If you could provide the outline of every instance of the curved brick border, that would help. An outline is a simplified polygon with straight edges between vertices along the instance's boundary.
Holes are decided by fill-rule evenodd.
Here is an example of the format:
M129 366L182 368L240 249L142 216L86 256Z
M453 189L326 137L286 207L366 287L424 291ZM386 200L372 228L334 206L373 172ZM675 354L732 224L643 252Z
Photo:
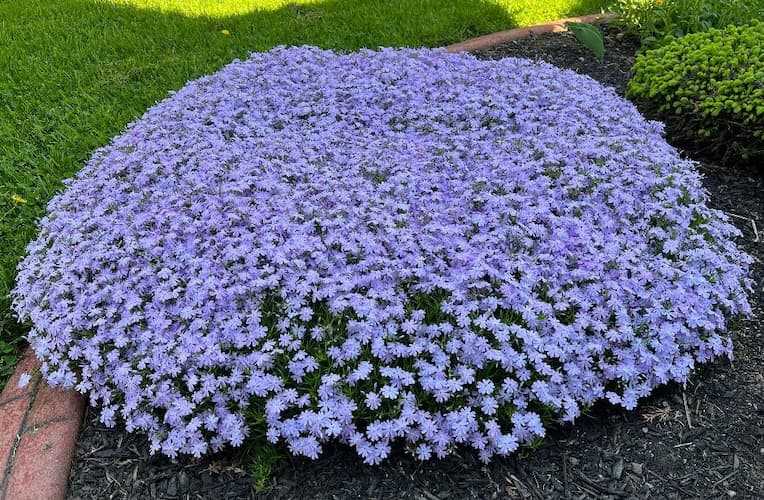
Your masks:
M64 499L66 491L68 476L84 407L84 400L78 393L51 388L39 377L39 364L31 348L27 348L23 358L0 396L0 500ZM25 387L19 387L19 382L25 374L31 377Z
M571 22L590 23L601 23L608 22L614 19L617 15L610 13L603 13L562 19L551 23L502 31L466 40L446 47L449 52L469 52L486 49L514 40L525 38L534 35L546 33L567 31L566 24Z

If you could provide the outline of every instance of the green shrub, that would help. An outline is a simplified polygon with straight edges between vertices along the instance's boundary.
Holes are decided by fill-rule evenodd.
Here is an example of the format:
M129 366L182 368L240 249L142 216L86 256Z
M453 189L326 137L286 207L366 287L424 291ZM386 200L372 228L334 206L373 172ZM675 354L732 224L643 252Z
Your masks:
M761 159L764 145L764 22L756 22L747 26L733 26L685 36L659 48L647 51L638 56L634 66L634 75L629 84L627 95L638 103L646 114L662 117L667 123L669 134L679 140L689 140L724 159L733 161Z
M668 42L673 38L714 28L721 28L729 25L742 24L759 19L764 19L764 0L616 0L614 7L628 31L638 35L646 46L654 46Z
M13 343L0 338L0 388L4 385L5 380L9 377L18 359L17 350L15 344L16 342Z

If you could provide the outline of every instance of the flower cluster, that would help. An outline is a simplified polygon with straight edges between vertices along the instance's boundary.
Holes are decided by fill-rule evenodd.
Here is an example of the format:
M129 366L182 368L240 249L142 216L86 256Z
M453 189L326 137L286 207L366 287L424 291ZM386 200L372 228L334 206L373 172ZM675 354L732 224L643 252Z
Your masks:
M293 453L316 458L324 442L335 440L352 445L368 464L380 462L399 441L420 458L443 457L460 444L473 447L485 461L544 434L542 415L572 421L586 405L603 398L631 409L658 384L685 380L695 363L733 353L726 331L731 316L748 313L749 258L732 243L738 233L721 212L708 208L697 171L663 140L661 125L644 120L632 105L585 76L521 59L487 61L439 50L379 50L343 55L304 46L259 53L191 83L153 108L95 156L53 201L20 267L14 298L15 311L33 325L29 336L49 383L76 388L102 409L101 421L147 433L156 452L197 454L241 443L249 433L245 414L256 413L266 426L268 440L285 443Z

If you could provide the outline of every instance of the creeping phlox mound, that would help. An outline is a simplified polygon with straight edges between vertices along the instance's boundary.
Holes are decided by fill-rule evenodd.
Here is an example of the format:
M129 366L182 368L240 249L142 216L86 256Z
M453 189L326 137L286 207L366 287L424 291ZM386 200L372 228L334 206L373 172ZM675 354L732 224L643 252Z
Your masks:
M151 109L93 158L54 200L21 266L13 300L19 316L33 325L29 337L50 383L78 389L102 409L102 421L147 433L157 452L198 454L242 442L248 433L247 414L266 424L268 440L286 443L293 453L316 457L327 440L349 443L369 464L381 461L398 441L422 459L444 456L460 444L471 446L486 460L545 434L541 416L574 420L582 408L603 397L631 409L659 383L685 380L695 363L733 353L725 331L732 316L747 313L748 259L731 241L738 234L721 213L707 208L698 173L663 140L660 125L643 119L634 107L587 77L528 60L483 61L438 50L381 50L342 55L311 48L281 48L232 63L214 75L193 82Z

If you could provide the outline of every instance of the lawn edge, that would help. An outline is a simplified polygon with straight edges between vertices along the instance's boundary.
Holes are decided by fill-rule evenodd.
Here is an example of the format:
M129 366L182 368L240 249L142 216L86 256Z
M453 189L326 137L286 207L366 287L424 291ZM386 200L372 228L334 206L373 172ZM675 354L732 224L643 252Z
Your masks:
M545 33L560 32L567 31L566 23L606 23L611 21L618 16L613 13L601 13L575 17L565 18L548 23L512 29L493 33L472 38L446 46L445 49L449 52L455 53L460 52L470 52L488 49L511 41Z

